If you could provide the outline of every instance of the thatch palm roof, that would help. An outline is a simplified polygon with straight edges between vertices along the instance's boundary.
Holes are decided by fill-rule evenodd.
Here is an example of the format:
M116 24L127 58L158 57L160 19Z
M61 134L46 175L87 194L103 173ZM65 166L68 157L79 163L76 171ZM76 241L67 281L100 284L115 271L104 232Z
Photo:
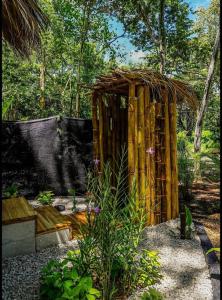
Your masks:
M104 93L113 93L128 94L129 83L135 80L137 85L142 83L147 85L154 91L158 94L161 94L161 89L165 88L172 93L176 93L178 102L185 102L191 107L196 110L198 106L198 101L196 96L191 86L188 84L179 80L169 78L166 76L154 71L147 69L139 69L129 70L119 69L115 69L111 74L98 77L96 83L94 84L93 89L99 92Z
M3 39L12 47L14 51L18 53L24 57L28 57L33 49L37 49L40 45L41 37L41 32L45 27L49 23L47 18L38 5L36 0L2 0L2 17L3 25L2 29Z

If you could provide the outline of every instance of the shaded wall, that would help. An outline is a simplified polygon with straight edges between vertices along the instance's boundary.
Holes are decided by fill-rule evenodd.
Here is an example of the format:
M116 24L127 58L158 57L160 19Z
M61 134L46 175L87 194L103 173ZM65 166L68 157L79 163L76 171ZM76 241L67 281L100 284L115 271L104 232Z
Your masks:
M51 190L57 195L66 195L69 188L75 188L78 194L83 194L86 190L86 171L90 166L92 162L92 124L91 120L87 120L68 118L53 117L51 118L22 122L13 122L7 121L2 123L2 180L3 188L14 183L18 185L19 191L26 196L34 196L40 191L47 190Z

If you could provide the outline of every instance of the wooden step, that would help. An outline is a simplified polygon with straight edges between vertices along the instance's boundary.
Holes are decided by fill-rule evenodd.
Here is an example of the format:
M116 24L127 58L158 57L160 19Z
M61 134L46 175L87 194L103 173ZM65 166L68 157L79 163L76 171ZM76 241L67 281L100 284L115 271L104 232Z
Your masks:
M63 229L71 229L71 222L69 218L65 215L60 214L58 210L52 206L43 206L41 207L35 208L35 209L37 213L37 220L36 233L38 234L42 234L57 231Z
M18 198L13 198L2 200L2 224L4 225L17 223L36 219L37 214L33 207L32 207L24 197L16 197Z

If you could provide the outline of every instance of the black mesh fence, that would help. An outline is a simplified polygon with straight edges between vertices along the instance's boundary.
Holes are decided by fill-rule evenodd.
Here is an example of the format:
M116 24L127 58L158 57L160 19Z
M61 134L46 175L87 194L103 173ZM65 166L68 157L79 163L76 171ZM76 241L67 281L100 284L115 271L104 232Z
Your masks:
M23 122L14 122L6 121L2 123L2 180L3 190L10 185L16 184L20 193L25 196L34 196L40 191L51 190L57 195L67 195L68 188L75 188L78 195L83 194L86 190L86 175L87 169L91 167L92 159L92 120L55 117L50 118Z

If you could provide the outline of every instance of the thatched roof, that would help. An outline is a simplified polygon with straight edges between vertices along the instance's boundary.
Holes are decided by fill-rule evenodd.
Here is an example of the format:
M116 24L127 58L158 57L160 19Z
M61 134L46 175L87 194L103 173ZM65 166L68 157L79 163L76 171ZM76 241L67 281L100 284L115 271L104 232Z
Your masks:
M47 18L38 5L36 0L2 0L2 19L3 23L2 30L3 38L13 49L17 53L24 57L28 57L31 53L32 49L36 49L40 46L41 36L41 32L45 27L49 23Z
M198 102L195 94L191 86L184 82L175 79L171 79L157 72L146 69L139 69L129 70L119 69L115 69L111 74L98 77L96 82L93 87L93 89L99 92L104 93L118 93L128 95L129 85L130 82L134 81L138 84L145 84L149 86L152 90L159 94L160 94L161 88L165 88L173 93L176 92L178 102L185 102L191 107L196 110L198 105Z

